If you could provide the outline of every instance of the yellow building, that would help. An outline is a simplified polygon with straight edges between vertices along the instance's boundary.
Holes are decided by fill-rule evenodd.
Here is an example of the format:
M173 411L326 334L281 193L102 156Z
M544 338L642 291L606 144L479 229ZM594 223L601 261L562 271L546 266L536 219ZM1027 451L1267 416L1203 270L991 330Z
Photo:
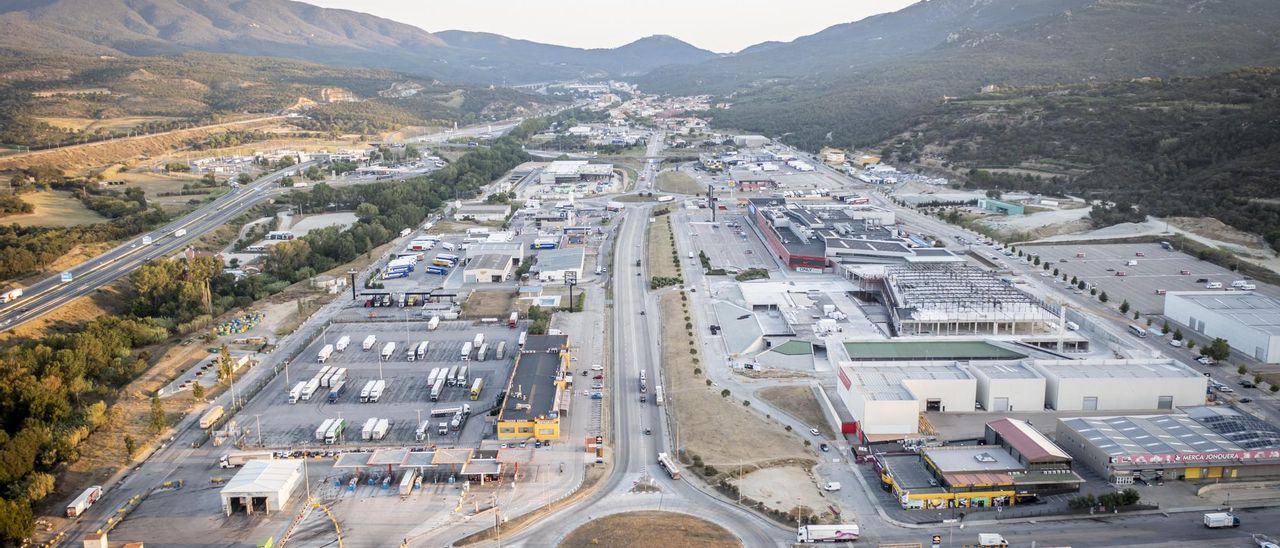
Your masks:
M560 438L560 416L567 408L567 401L572 389L572 379L570 369L570 356L565 335L530 335L514 365L497 421L497 437L501 440L551 440Z
M824 147L821 151L821 156L824 162L831 165L838 165L844 163L846 159L846 155L844 151L840 149L829 147Z
M858 167L864 168L870 165L878 165L881 161L881 157L873 155L865 155L860 157L857 161Z

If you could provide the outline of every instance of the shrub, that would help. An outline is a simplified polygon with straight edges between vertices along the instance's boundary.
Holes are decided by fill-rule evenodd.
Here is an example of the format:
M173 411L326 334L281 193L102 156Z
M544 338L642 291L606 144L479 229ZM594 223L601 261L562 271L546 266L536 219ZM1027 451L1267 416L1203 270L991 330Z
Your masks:
M1242 375L1246 374L1248 371L1247 367L1245 365L1241 365L1237 368L1237 372Z
M732 393L727 389L723 389L720 394L723 397L727 397Z

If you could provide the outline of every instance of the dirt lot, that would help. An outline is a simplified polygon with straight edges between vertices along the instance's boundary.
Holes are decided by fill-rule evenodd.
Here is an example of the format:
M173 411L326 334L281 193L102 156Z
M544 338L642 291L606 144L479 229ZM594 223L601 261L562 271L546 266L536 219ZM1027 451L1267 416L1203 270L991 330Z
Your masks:
M594 520L572 532L559 544L560 548L594 547L598 546L644 548L678 548L743 546L741 542L729 531L713 523L685 514L655 511L642 511L612 515ZM661 534L651 535L636 535L637 531L653 530L655 524L661 524Z
M61 227L102 222L106 219L95 212L84 207L80 201L67 192L53 191L21 194L21 198L35 207L34 213L22 214L0 217L0 222L25 226L50 226Z
M741 478L731 481L740 488L741 495L761 502L767 507L784 512L793 511L798 507L822 514L829 503L818 489L811 475L804 468L797 466L783 466L758 470L747 474Z
M648 245L647 266L651 277L676 277L682 275L679 269L672 259L674 248L672 241L672 232L669 216L654 217L654 222L648 224Z
M705 375L695 375L693 369L704 366L693 362L698 357L689 353L696 343L681 326L674 322L664 324L663 364L668 393L677 426L677 439L682 447L725 472L740 465L765 466L788 459L811 461L812 453L803 446L803 440L796 435L785 431L776 423L742 405L741 396L732 394L728 397L722 396L720 387L706 386ZM675 318L687 315L678 292L668 292L659 299L664 317Z
M476 318L491 317L506 318L515 307L516 293L509 289L501 289L497 290L481 290L473 291L462 306L462 314L466 317Z
M701 191L706 191L691 176L683 172L677 171L664 171L659 174L657 178L657 186L660 191L666 192L688 194L697 194Z
M759 390L757 395L774 406L806 424L819 429L824 438L830 439L835 437L821 410L820 405L810 386L806 385L799 386L786 386L770 387Z
M1172 217L1165 220L1176 227L1205 237L1220 241L1244 246L1257 249L1266 247L1264 240L1258 235L1241 231L1229 226L1214 218L1202 218Z

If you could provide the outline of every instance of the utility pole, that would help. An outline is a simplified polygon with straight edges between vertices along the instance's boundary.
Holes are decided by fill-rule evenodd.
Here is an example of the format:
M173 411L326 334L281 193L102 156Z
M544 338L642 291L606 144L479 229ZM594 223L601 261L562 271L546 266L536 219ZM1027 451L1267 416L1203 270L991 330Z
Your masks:
M255 419L256 425L255 427L257 432L258 442L258 447L263 447L263 443L262 438L260 420L260 414L255 414Z
M351 290L352 296L352 300L355 301L357 300L355 280L355 277L357 273L357 269L352 268L347 271L350 281Z

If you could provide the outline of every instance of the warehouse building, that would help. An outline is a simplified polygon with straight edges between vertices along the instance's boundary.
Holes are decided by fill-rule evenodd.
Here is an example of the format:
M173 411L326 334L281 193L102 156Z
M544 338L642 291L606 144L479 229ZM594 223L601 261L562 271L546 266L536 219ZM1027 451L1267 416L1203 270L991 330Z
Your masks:
M464 270L464 283L498 283L508 280L512 273L512 260L508 255L500 254L484 254L469 259Z
M1038 411L1044 408L1046 389L1046 380L1041 374L1024 362L996 363L971 362L968 371L977 379L977 403L982 409L994 412L1015 412Z
M538 273L538 280L545 283L558 282L564 282L566 276L571 275L578 279L582 279L585 256L585 250L581 247L576 248L542 250L537 255L537 262L534 268Z
M775 183L774 179L770 176L761 172L741 169L730 169L729 182L730 186L734 187L738 190L743 191L756 191L767 190L774 187Z
M767 137L759 135L735 135L733 138L734 144L740 147L753 148L758 148L768 144L769 140Z
M1280 363L1280 300L1251 292L1200 291L1186 292L1171 292L1165 294L1164 309L1165 316L1205 336L1226 339L1232 348L1265 363Z
M1208 480L1248 480L1280 478L1280 430L1267 422L1233 408L1196 406L1183 409L1186 414L1063 418L1058 420L1056 435L1058 442L1081 463L1116 484L1131 484L1138 478L1147 481L1162 479Z
M1013 203L987 198L980 198L977 205L979 209L993 212L1005 215L1023 215L1025 212L1025 207L1021 204Z
M506 256L513 266L519 266L524 259L526 246L519 242L479 242L467 244L465 250L469 260L487 254L497 254Z
M461 205L454 213L454 218L460 220L470 220L480 222L500 222L505 221L507 217L511 212L511 205L505 204L466 203Z
M607 182L611 181L613 174L613 164L594 164L587 161L553 161L541 171L540 183L544 185L559 185L585 183Z
M497 418L497 437L501 440L551 440L560 438L560 415L567 411L572 391L571 359L566 335L530 335L517 359L506 387L506 394Z
M837 368L838 383L836 392L854 420L853 434L865 442L899 440L916 435L920 430L920 414L925 411L973 411L977 387L976 380L957 364L915 364L911 362L881 363L872 362L855 364L847 362Z
M220 491L223 510L226 515L242 510L250 514L257 513L267 513L279 511L287 504L294 490L302 480L304 462L300 460L283 459L279 460L249 460Z
M1127 410L1170 410L1180 407L1204 404L1208 385L1207 377L1188 367L1171 359L1091 359L1087 360L1034 360L1029 363L1046 379L1046 406L1061 411Z

